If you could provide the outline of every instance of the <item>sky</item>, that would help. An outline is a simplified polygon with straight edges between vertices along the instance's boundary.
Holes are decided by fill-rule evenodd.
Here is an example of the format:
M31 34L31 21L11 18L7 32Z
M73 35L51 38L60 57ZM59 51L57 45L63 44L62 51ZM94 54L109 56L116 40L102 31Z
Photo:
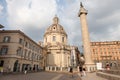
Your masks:
M47 28L51 25L53 21L52 20L56 14L58 16L60 21L59 24L62 25L66 32L68 36L68 44L71 45L78 46L80 49L82 46L81 28L80 17L79 19L78 14L80 7L80 2L82 2L85 9L88 10L87 19L89 31L90 38L91 42L106 41L119 41L120 39L120 4L119 6L120 0L76 0L0 0L0 24L1 24L6 27L3 29L8 30L20 30L23 32L32 39L37 42L39 41L43 41L43 36Z

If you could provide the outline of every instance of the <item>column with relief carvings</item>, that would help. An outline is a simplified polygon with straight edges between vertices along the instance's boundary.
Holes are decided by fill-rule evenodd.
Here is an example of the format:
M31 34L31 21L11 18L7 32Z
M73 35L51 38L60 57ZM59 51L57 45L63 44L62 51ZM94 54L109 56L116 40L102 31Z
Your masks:
M80 10L78 16L80 17L81 27L82 35L83 47L85 59L85 65L87 69L88 72L95 70L95 65L93 61L91 56L90 45L89 32L88 31L87 18L86 20L87 11L83 6L81 2L80 6Z

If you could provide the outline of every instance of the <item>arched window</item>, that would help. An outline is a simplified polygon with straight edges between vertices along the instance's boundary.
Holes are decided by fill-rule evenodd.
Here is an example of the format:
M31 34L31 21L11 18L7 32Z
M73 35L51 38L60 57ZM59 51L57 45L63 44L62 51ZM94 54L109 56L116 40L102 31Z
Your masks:
M53 36L53 40L51 41L56 41L56 36Z
M64 42L64 37L62 37L62 42Z

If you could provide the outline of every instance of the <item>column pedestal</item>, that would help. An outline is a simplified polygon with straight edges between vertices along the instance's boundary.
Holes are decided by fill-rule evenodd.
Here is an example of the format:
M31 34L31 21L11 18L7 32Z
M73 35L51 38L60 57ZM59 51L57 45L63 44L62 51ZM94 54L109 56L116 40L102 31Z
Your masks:
M87 70L87 72L92 72L96 70L96 68L95 64L85 64L85 66Z

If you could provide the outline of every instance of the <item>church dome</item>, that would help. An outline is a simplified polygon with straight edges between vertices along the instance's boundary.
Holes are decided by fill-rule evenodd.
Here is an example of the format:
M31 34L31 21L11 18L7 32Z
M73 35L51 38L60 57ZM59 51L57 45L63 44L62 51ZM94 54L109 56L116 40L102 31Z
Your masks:
M46 31L44 36L47 34L55 33L59 33L64 35L67 36L66 32L65 31L61 25L59 23L59 19L56 15L53 19L53 24L49 26L47 30Z

